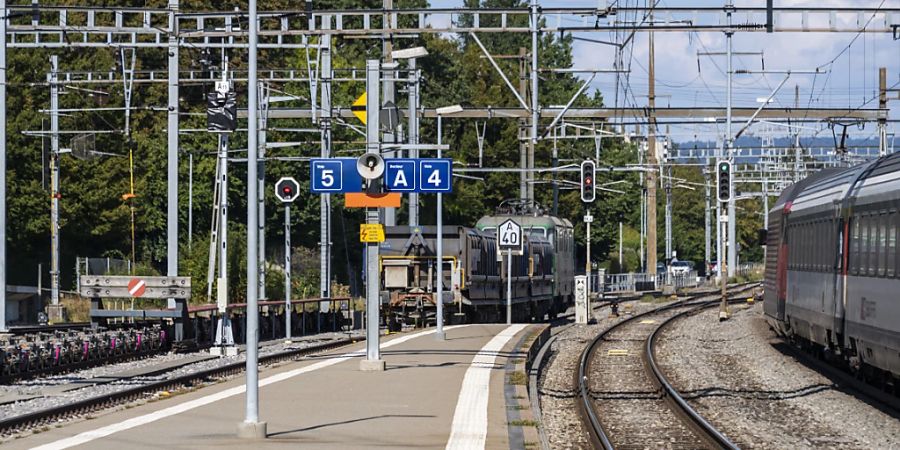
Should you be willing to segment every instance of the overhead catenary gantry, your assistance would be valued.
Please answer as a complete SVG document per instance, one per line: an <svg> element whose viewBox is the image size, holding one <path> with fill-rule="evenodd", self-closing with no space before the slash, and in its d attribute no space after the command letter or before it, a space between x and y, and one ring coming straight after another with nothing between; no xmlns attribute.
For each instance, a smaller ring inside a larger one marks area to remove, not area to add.
<svg viewBox="0 0 900 450"><path fill-rule="evenodd" d="M543 136L539 121L547 118L608 120L625 117L690 118L717 122L722 116L721 108L566 109L541 107L538 97L537 36L543 33L607 33L611 31L698 32L840 32L897 33L900 8L876 8L749 7L654 7L655 21L633 23L628 14L647 14L649 8L543 8L534 0L528 7L499 9L465 8L334 10L306 9L258 12L258 32L248 39L248 30L225 26L236 22L247 26L247 11L180 11L178 0L169 0L168 8L86 7L31 5L6 5L5 0L0 3L6 12L0 39L0 142L0 185L0 214L5 220L5 106L6 82L5 58L6 48L108 48L165 49L169 52L167 72L135 71L133 83L164 82L168 85L167 119L168 143L167 274L177 275L177 185L179 118L179 86L203 82L192 73L179 70L179 48L249 48L251 40L258 39L258 48L328 51L331 42L322 36L347 37L399 38L427 33L530 33L532 38L531 67L531 101L522 108L467 108L453 118L530 118L528 138L532 144ZM236 80L304 81L317 85L346 81L362 82L362 72L267 70L236 76ZM811 110L764 109L760 118L819 120L837 117L886 121L886 108L834 110L823 108ZM331 105L326 120L320 122L323 157L330 151L330 115L336 120L351 115L349 107ZM271 109L267 111L267 120L288 117L315 117L325 109ZM59 84L112 82L117 75L72 77L60 72ZM5 300L5 273L0 275L0 303ZM420 109L421 117L438 117L434 109ZM0 241L5 243L5 222L0 225ZM5 247L0 242L0 264L5 262ZM5 328L5 321L0 307L0 328ZM745 113L735 107L734 116L751 113L750 109ZM251 101L251 118L258 106ZM725 20L726 14L734 19L729 25ZM323 247L327 247L327 235L322 238Z"/></svg>
<svg viewBox="0 0 900 450"><path fill-rule="evenodd" d="M180 45L195 47L215 47L246 48L247 30L226 31L223 26L226 18L246 18L247 11L179 11L177 1L167 8L85 7L33 5L9 5L8 44L12 46L46 48L56 46L101 47L118 46L167 48L170 35L176 35ZM605 8L563 7L539 7L538 12L543 21L536 29L540 33L635 31L674 32L692 31L789 32L842 32L897 33L900 26L900 8L846 7L775 7L770 11L764 7L617 7ZM526 33L534 31L530 25L531 7L514 8L444 8L317 10L302 9L259 12L259 48L294 48L309 46L309 36L325 35L354 36L413 35L427 33L513 32ZM655 20L633 23L628 14L647 15L652 9ZM220 37L236 37L235 44L222 43ZM730 11L734 24L728 25L725 18Z"/></svg>

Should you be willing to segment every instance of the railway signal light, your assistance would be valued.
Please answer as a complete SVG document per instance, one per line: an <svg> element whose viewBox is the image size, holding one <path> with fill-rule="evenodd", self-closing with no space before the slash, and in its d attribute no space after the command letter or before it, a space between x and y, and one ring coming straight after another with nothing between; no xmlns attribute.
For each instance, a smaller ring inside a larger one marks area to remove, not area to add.
<svg viewBox="0 0 900 450"><path fill-rule="evenodd" d="M717 194L719 202L728 202L731 198L731 186L732 164L728 161L720 161L717 165Z"/></svg>
<svg viewBox="0 0 900 450"><path fill-rule="evenodd" d="M580 185L581 189L581 198L583 202L590 203L594 201L596 196L595 175L595 162L588 160L582 162L581 167L581 181Z"/></svg>
<svg viewBox="0 0 900 450"><path fill-rule="evenodd" d="M278 197L283 203L292 203L299 195L299 184L293 177L283 177L276 183L275 190L276 197Z"/></svg>

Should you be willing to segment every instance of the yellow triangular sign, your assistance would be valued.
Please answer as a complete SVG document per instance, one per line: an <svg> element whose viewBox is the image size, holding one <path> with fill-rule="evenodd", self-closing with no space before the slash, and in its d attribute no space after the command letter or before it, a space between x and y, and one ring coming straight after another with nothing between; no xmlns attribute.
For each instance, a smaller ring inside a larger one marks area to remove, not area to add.
<svg viewBox="0 0 900 450"><path fill-rule="evenodd" d="M367 121L367 93L364 92L352 105L351 108L352 113L365 125Z"/></svg>

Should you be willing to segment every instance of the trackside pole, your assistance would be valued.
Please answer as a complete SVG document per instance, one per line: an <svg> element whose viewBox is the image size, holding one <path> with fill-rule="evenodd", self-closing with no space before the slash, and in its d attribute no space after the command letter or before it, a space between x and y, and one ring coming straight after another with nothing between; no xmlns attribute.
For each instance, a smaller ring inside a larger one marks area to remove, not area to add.
<svg viewBox="0 0 900 450"><path fill-rule="evenodd" d="M6 48L7 44L6 29L6 19L4 18L0 23L0 61L0 331L7 331L5 311L7 286L6 269L6 217L7 213L6 190L7 179L6 174L6 97ZM6 17L6 0L0 0L1 11Z"/></svg>
<svg viewBox="0 0 900 450"><path fill-rule="evenodd" d="M258 174L258 124L257 120L258 104L258 84L257 61L258 31L257 0L249 0L248 104L247 199L247 295L246 318L246 402L245 420L238 425L237 435L241 438L262 439L267 438L267 423L259 421L258 390L259 386L258 371L258 266L257 252L258 248L258 203L254 200L258 198L258 185L255 181Z"/></svg>
<svg viewBox="0 0 900 450"><path fill-rule="evenodd" d="M290 229L290 205L285 203L284 228L285 232L284 243L285 257L284 261L285 267L285 320L286 340L290 341L292 337L291 326L292 326L291 288L291 252Z"/></svg>
<svg viewBox="0 0 900 450"><path fill-rule="evenodd" d="M719 316L719 320L723 321L727 320L729 315L728 308L727 286L728 276L725 265L727 264L727 258L720 257L721 264L720 265L719 272L721 283L721 300ZM722 228L722 242L728 242L727 238L728 234L728 222L724 222L720 225Z"/></svg>

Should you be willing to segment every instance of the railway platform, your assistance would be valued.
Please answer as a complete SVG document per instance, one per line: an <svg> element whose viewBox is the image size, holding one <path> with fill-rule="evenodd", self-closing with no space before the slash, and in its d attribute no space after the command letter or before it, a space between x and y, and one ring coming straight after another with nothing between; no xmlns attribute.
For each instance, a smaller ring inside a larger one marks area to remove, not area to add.
<svg viewBox="0 0 900 450"><path fill-rule="evenodd" d="M499 448L522 448L530 437L520 424L528 422L518 378L534 340L546 335L547 325L515 325L483 324L446 327L446 341L435 340L433 328L382 337L381 348L388 369L382 372L360 372L359 359L365 356L364 342L260 371L260 419L268 423L267 439L249 440L236 438L237 424L244 419L244 376L157 401L107 412L5 443L3 447L51 449L78 448L104 449L169 448L279 448L301 445L305 448Z"/></svg>

